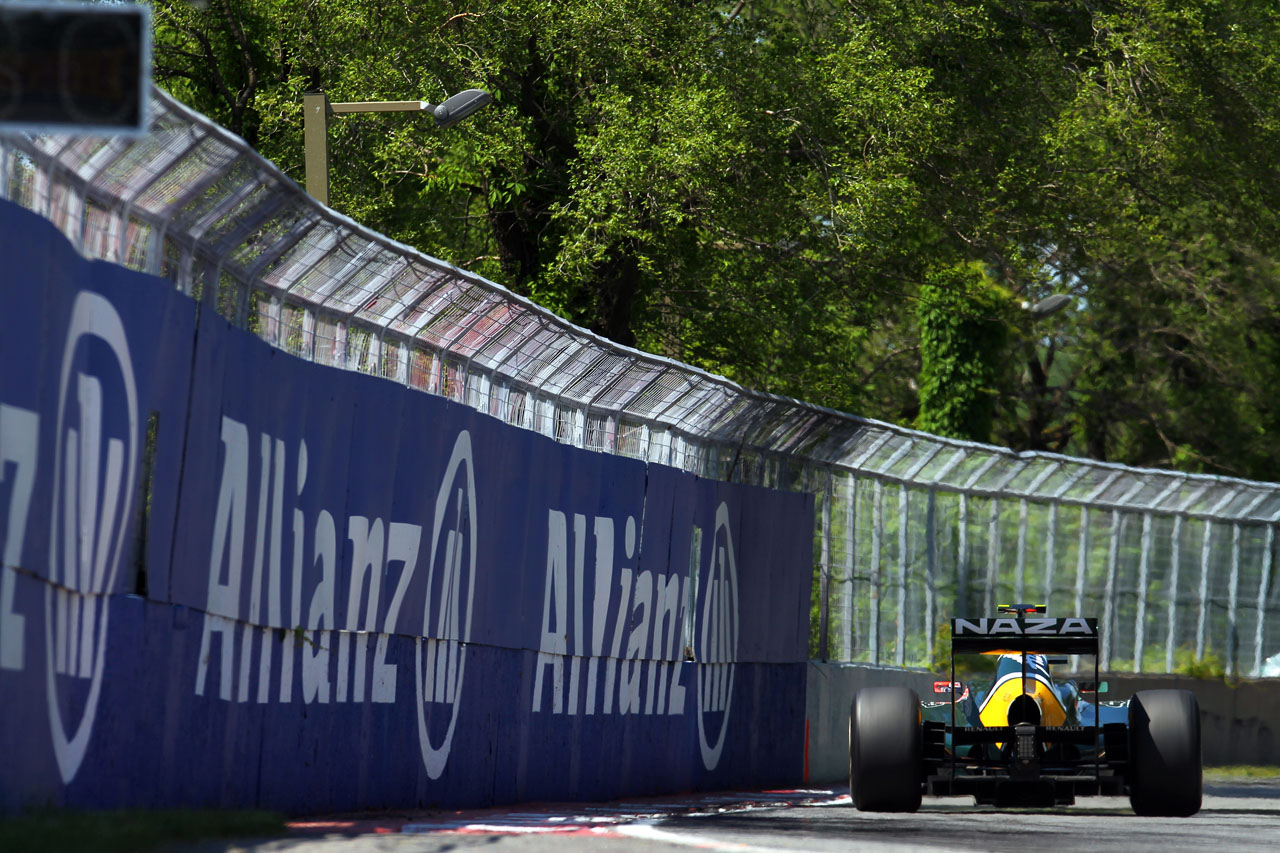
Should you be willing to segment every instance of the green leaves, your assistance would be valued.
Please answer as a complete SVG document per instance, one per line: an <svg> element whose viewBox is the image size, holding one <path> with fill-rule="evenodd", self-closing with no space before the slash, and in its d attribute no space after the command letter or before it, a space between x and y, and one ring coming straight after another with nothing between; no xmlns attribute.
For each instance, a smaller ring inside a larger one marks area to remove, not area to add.
<svg viewBox="0 0 1280 853"><path fill-rule="evenodd" d="M1254 0L1119 0L1046 3L1027 0L754 0L746 5L594 0L308 0L213 0L203 12L180 0L156 0L156 77L180 97L242 135L302 182L301 92L321 86L333 100L439 99L466 87L483 87L496 102L450 131L436 131L426 115L337 115L330 125L333 206L378 230L506 285L615 340L697 364L748 385L879 418L1029 448L1084 453L1140 465L1174 465L1280 480L1280 410L1271 393L1280 378L1280 178L1268 153L1280 149L1280 12ZM1076 309L1036 321L1008 306L1068 292Z"/></svg>
<svg viewBox="0 0 1280 853"><path fill-rule="evenodd" d="M921 356L919 429L939 435L982 442L989 441L1000 387L1004 385L1010 324L1013 306L1008 294L992 282L979 264L969 263L936 270L929 277L928 286L922 290L918 308Z"/></svg>

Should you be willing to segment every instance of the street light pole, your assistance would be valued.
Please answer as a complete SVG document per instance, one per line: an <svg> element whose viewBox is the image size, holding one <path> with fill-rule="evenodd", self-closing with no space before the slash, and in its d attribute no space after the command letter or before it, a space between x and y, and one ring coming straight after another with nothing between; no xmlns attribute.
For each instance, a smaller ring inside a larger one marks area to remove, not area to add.
<svg viewBox="0 0 1280 853"><path fill-rule="evenodd" d="M327 133L329 106L325 93L304 93L304 165L306 189L307 193L324 205L328 206L328 156Z"/></svg>
<svg viewBox="0 0 1280 853"><path fill-rule="evenodd" d="M451 96L438 105L423 101L329 102L324 92L304 93L304 162L306 189L309 195L327 206L329 200L328 185L329 168L327 137L329 115L362 112L431 112L438 128L450 127L493 101L489 92L477 89L469 89Z"/></svg>

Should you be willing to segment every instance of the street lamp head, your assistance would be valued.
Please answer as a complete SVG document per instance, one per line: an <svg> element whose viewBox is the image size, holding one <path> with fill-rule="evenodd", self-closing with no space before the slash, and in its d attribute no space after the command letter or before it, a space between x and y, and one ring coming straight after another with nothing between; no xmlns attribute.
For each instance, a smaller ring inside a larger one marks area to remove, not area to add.
<svg viewBox="0 0 1280 853"><path fill-rule="evenodd" d="M1069 295L1058 293L1045 298L1026 308L1033 317L1040 318L1050 315L1066 308L1073 301Z"/></svg>
<svg viewBox="0 0 1280 853"><path fill-rule="evenodd" d="M491 94L481 89L468 89L451 96L441 103L433 108L433 114L438 128L446 128L451 126L471 115L491 102L493 98Z"/></svg>
<svg viewBox="0 0 1280 853"><path fill-rule="evenodd" d="M323 204L328 204L328 152L327 133L329 116L336 114L380 112L408 112L430 111L438 128L447 128L466 118L492 101L492 94L480 89L469 89L451 96L438 106L422 100L406 101L374 101L330 103L323 92L309 92L304 94L304 145L307 192Z"/></svg>

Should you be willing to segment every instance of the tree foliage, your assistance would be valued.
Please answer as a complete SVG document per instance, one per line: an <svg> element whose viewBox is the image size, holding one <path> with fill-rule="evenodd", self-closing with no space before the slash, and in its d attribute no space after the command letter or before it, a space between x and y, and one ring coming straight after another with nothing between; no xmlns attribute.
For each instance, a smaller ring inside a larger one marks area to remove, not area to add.
<svg viewBox="0 0 1280 853"><path fill-rule="evenodd" d="M302 182L301 93L321 87L332 100L429 99L477 85L495 93L496 104L449 131L435 132L422 115L370 114L335 116L330 130L332 204L371 227L500 282L615 340L694 363L747 384L865 415L971 437L988 436L1013 447L1063 451L1119 461L1280 479L1280 409L1272 392L1280 378L1280 181L1265 155L1280 141L1280 13L1258 0L749 0L738 2L547 0L213 0L202 10L182 0L155 0L157 76L175 95L229 127ZM1031 303L1054 291L1071 294L1075 310L1039 320L1000 305Z"/></svg>
<svg viewBox="0 0 1280 853"><path fill-rule="evenodd" d="M985 442L990 438L1007 356L1010 301L1007 293L989 279L982 265L972 262L932 272L921 295L918 312L921 356L919 429L939 435Z"/></svg>

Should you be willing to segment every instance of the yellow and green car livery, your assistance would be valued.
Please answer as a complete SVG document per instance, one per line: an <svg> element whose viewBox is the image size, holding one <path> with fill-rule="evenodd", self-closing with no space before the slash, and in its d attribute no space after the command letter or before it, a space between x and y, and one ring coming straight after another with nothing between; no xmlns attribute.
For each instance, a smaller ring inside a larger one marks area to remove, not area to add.
<svg viewBox="0 0 1280 853"><path fill-rule="evenodd" d="M997 665L995 682L980 702L978 711L981 725L1002 727L1022 723L1046 726L1061 726L1066 724L1068 713L1050 675L1048 655L1027 654L1025 672L1021 654L1001 654Z"/></svg>

